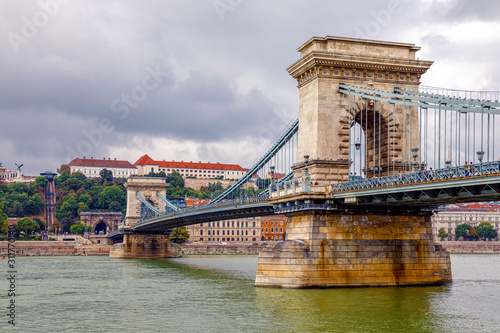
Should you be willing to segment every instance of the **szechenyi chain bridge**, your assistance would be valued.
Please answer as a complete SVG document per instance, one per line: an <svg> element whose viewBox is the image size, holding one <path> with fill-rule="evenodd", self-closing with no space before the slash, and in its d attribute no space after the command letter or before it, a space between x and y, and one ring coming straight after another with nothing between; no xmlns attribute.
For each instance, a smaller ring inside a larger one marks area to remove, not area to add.
<svg viewBox="0 0 500 333"><path fill-rule="evenodd" d="M235 218L281 214L288 217L286 240L264 250L259 257L255 285L288 288L380 286L439 285L452 282L449 254L433 241L430 216L438 205L461 202L476 202L500 199L500 166L495 151L495 122L500 106L497 95L485 92L463 91L419 86L421 78L432 65L431 61L418 60L415 55L420 48L413 44L335 37L314 37L298 48L301 58L287 69L297 82L299 91L299 116L286 127L281 135L257 160L246 175L207 205L180 210L165 198L165 179L140 177L130 177L127 182L127 214L119 230L110 235L114 242L110 256L114 258L155 258L180 256L180 250L169 241L167 232L176 227ZM254 197L242 197L240 189L256 175L264 172L279 173L286 176L271 184L267 190Z"/></svg>

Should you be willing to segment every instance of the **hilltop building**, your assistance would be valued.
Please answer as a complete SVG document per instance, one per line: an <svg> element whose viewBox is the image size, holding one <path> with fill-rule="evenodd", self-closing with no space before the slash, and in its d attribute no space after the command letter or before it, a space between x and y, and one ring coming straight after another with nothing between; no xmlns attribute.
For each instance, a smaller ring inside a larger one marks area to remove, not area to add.
<svg viewBox="0 0 500 333"><path fill-rule="evenodd" d="M183 178L192 177L202 179L236 180L241 178L249 171L236 164L230 164L197 162L171 161L156 161L154 160L146 154L137 160L134 165L138 170L138 175L146 175L152 172L157 173L162 171L168 175L173 171L179 172Z"/></svg>
<svg viewBox="0 0 500 333"><path fill-rule="evenodd" d="M80 172L84 174L88 178L95 178L100 177L100 172L104 169L112 171L113 177L118 178L126 178L132 175L138 175L138 169L128 161L114 159L112 160L111 158L95 159L92 156L90 159L83 157L85 158L77 158L73 160L69 163L71 173Z"/></svg>

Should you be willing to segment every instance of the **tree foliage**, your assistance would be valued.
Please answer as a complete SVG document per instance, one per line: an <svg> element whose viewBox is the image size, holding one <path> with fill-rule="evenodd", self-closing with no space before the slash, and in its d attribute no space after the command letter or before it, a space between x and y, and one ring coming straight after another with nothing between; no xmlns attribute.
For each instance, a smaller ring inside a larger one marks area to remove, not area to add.
<svg viewBox="0 0 500 333"><path fill-rule="evenodd" d="M189 239L189 234L185 226L183 226L175 229L170 235L170 240L175 243L179 244L185 242Z"/></svg>
<svg viewBox="0 0 500 333"><path fill-rule="evenodd" d="M0 232L5 233L7 232L8 228L7 213L6 215L3 211L3 205L4 204L0 203Z"/></svg>
<svg viewBox="0 0 500 333"><path fill-rule="evenodd" d="M448 234L444 228L440 228L438 231L438 238L443 239L449 236L448 235Z"/></svg>
<svg viewBox="0 0 500 333"><path fill-rule="evenodd" d="M86 232L90 232L91 228L91 227L86 225L80 221L77 221L75 224L71 225L70 230L71 233L83 235Z"/></svg>
<svg viewBox="0 0 500 333"><path fill-rule="evenodd" d="M40 177L36 177L35 181L37 184L38 185L44 188L48 185L49 182L48 179L42 176L38 176Z"/></svg>
<svg viewBox="0 0 500 333"><path fill-rule="evenodd" d="M466 237L468 234L470 227L470 225L465 223L458 225L455 229L455 237L459 238L462 237Z"/></svg>
<svg viewBox="0 0 500 333"><path fill-rule="evenodd" d="M27 234L40 231L40 227L38 223L28 218L23 218L16 223L16 229L19 233L23 231L28 233Z"/></svg>
<svg viewBox="0 0 500 333"><path fill-rule="evenodd" d="M99 174L100 174L100 176L103 180L108 182L109 183L113 181L113 175L112 171L105 168L101 170Z"/></svg>
<svg viewBox="0 0 500 333"><path fill-rule="evenodd" d="M493 239L497 237L498 236L498 232L494 228L489 222L481 222L476 228L476 230L480 238L485 239Z"/></svg>
<svg viewBox="0 0 500 333"><path fill-rule="evenodd" d="M176 187L183 188L184 186L184 180L179 172L173 170L166 178L167 183L169 183L169 186L176 188Z"/></svg>

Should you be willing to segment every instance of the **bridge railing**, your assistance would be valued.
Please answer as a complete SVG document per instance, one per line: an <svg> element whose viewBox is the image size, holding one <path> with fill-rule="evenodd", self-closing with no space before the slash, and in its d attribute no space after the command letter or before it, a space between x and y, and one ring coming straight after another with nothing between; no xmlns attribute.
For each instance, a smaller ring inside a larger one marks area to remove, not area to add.
<svg viewBox="0 0 500 333"><path fill-rule="evenodd" d="M221 201L193 207L183 208L175 212L170 212L161 214L154 217L152 219L155 219L159 217L164 217L175 216L192 212L201 211L216 208L220 208L230 206L263 202L267 201L269 197L268 192L256 195L247 197L243 197L235 199L229 199ZM145 219L132 225L135 226L147 221L151 219L149 219Z"/></svg>
<svg viewBox="0 0 500 333"><path fill-rule="evenodd" d="M406 185L438 181L444 181L454 179L474 177L496 174L500 173L500 161L480 163L432 170L420 170L408 173L402 173L397 175L371 178L370 179L356 180L342 183L332 184L332 189L334 193L360 190L384 187Z"/></svg>

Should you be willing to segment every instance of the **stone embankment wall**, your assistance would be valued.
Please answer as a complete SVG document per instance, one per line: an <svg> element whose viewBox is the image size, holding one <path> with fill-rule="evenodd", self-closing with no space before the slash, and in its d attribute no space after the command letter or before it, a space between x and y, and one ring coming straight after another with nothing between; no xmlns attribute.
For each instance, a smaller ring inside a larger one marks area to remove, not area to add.
<svg viewBox="0 0 500 333"><path fill-rule="evenodd" d="M110 245L90 245L74 246L74 242L44 241L17 241L13 243L16 252L16 256L58 256L81 255L109 255ZM2 241L0 244L0 256L6 256L8 253L8 242Z"/></svg>
<svg viewBox="0 0 500 333"><path fill-rule="evenodd" d="M247 246L243 244L241 245L202 245L195 244L197 245L181 245L183 255L202 255L241 254L247 254L256 255L260 253L267 246L257 245Z"/></svg>
<svg viewBox="0 0 500 333"><path fill-rule="evenodd" d="M439 241L435 243L442 245L448 252L453 253L500 253L500 242L486 241Z"/></svg>

